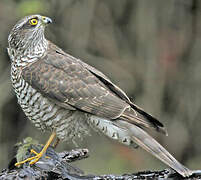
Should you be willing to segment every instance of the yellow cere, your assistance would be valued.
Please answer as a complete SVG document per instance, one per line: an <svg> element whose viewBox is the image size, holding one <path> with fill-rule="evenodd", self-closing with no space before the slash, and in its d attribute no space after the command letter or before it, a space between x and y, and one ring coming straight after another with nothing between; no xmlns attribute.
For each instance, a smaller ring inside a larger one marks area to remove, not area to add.
<svg viewBox="0 0 201 180"><path fill-rule="evenodd" d="M38 20L34 18L30 20L29 19L29 23L34 26L38 24Z"/></svg>
<svg viewBox="0 0 201 180"><path fill-rule="evenodd" d="M42 16L42 19L45 20L47 18L44 16Z"/></svg>

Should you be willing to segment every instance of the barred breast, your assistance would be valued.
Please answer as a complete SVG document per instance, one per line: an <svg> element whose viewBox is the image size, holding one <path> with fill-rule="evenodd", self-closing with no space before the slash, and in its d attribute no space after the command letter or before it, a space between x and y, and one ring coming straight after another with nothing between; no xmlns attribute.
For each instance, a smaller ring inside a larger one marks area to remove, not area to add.
<svg viewBox="0 0 201 180"><path fill-rule="evenodd" d="M89 129L87 123L88 115L82 112L74 111L65 109L59 106L43 96L36 90L26 82L23 78L19 76L15 76L11 75L12 79L12 83L19 103L26 116L29 118L36 127L42 130L51 130L49 131L55 130L58 138L65 140L70 140L74 141L78 137L83 137L83 135L89 134ZM13 67L11 73L17 74L17 68Z"/></svg>

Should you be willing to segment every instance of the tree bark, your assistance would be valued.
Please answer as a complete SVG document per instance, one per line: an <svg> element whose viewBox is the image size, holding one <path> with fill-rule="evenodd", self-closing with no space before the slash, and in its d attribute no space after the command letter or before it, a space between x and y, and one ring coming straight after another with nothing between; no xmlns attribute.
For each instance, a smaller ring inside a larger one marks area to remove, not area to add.
<svg viewBox="0 0 201 180"><path fill-rule="evenodd" d="M37 179L43 179L52 180L50 179L59 180L65 179L74 180L116 180L122 180L127 179L131 180L139 179L137 180L146 179L160 180L173 179L185 179L173 170L169 169L158 171L147 171L134 173L130 174L116 175L111 174L109 175L86 175L83 171L76 167L70 165L70 161L71 162L87 158L89 154L87 149L77 149L69 151L65 151L60 153L55 152L55 150L51 147L49 147L45 155L35 164L30 166L29 162L25 163L20 167L15 167L15 164L17 161L16 157L17 157L19 162L19 157L25 159L34 155L30 153L30 149L34 149L36 152L40 152L42 146L38 144L24 144L20 143L18 149L16 156L12 159L8 166L8 168L3 170L0 174L0 180L5 180L3 179L9 180L18 179L16 180L28 179L32 180ZM201 176L197 175L193 175L189 180L197 179L201 179Z"/></svg>

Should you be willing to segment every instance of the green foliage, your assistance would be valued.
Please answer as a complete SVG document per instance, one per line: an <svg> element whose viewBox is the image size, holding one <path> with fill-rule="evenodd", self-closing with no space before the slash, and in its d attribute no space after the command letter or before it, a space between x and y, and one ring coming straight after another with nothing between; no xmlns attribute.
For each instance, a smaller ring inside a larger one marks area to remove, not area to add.
<svg viewBox="0 0 201 180"><path fill-rule="evenodd" d="M32 139L31 137L28 137L24 139L23 142L20 142L15 145L19 147L18 148L16 156L17 162L23 161L25 158L28 152L29 155L29 150L31 149L32 145L38 145L38 144L37 140Z"/></svg>
<svg viewBox="0 0 201 180"><path fill-rule="evenodd" d="M44 1L36 0L26 0L22 1L22 2L18 4L17 9L17 13L18 11L19 16L23 16L31 14L41 14L45 13L48 9L48 3L44 3Z"/></svg>

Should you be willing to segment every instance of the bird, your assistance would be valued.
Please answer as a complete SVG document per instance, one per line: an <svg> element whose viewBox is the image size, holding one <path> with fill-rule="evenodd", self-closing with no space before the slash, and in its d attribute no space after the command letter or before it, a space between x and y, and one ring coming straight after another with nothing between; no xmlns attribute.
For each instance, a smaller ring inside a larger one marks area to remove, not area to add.
<svg viewBox="0 0 201 180"><path fill-rule="evenodd" d="M11 81L19 104L27 117L36 127L42 131L50 131L51 135L40 153L31 150L36 155L21 162L16 163L16 167L28 161L31 165L36 163L43 155L55 139L66 141L74 141L76 137L83 137L89 134L90 128L99 131L110 138L119 142L127 146L135 148L139 146L150 153L184 177L191 176L193 172L179 162L161 145L146 131L150 129L167 135L167 131L163 124L150 114L146 112L131 101L124 91L116 85L105 75L100 71L83 61L68 54L52 42L46 39L44 32L48 24L52 24L52 19L46 16L36 14L27 16L18 21L11 30L8 39L8 46L7 50L11 61Z"/></svg>

